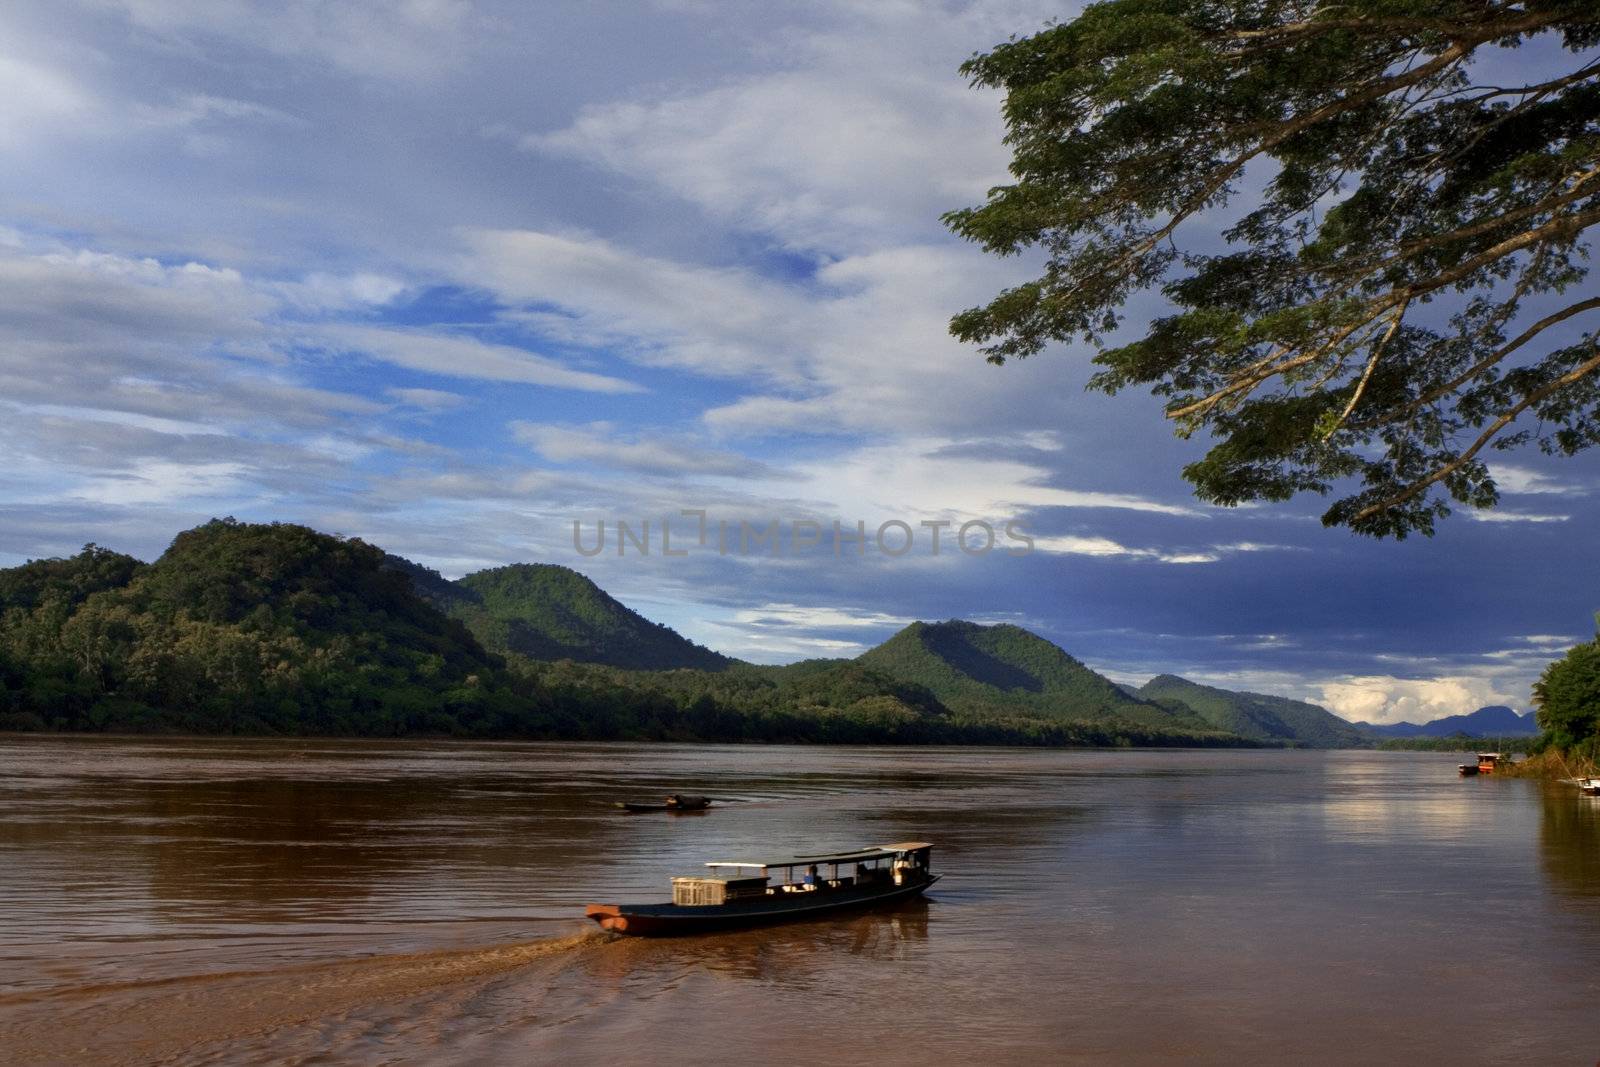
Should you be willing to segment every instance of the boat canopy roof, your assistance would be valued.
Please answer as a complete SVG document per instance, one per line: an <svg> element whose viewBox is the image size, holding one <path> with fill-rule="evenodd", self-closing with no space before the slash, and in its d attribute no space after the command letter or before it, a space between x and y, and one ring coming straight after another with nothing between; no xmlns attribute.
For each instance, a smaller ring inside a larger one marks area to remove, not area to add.
<svg viewBox="0 0 1600 1067"><path fill-rule="evenodd" d="M822 864L850 863L884 859L898 854L933 847L927 842L902 842L895 844L876 846L845 852L761 860L707 862L705 866L711 868L781 868Z"/></svg>

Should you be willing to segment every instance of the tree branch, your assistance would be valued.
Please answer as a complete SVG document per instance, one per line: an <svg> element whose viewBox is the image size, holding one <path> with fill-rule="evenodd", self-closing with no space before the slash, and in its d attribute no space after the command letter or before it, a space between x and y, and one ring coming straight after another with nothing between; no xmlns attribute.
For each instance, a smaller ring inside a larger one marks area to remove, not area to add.
<svg viewBox="0 0 1600 1067"><path fill-rule="evenodd" d="M1096 271L1096 278L1122 273L1129 264L1148 253L1202 207L1253 159L1307 128L1350 109L1361 106L1398 89L1409 87L1447 68L1470 53L1481 41L1467 43L1457 40L1431 60L1417 68L1370 83L1363 89L1349 93L1306 114L1281 124L1277 130L1259 140L1255 145L1226 163L1159 228L1148 235L1106 268ZM1064 293L1062 297L1070 297L1084 287L1080 282Z"/></svg>
<svg viewBox="0 0 1600 1067"><path fill-rule="evenodd" d="M1168 410L1165 415L1169 419L1178 420L1207 410L1234 393L1250 390L1277 375L1315 361L1331 351L1382 311L1381 307L1336 332L1334 336L1310 352L1263 367L1267 362L1279 354L1286 355L1296 349L1279 349L1271 356L1250 366L1260 369L1253 372L1249 367L1239 373L1247 375L1182 408Z"/></svg>
<svg viewBox="0 0 1600 1067"><path fill-rule="evenodd" d="M1524 411L1561 389L1581 379L1600 367L1600 353L1529 395L1504 413L1481 434L1469 448L1428 476L1412 483L1401 491L1358 512L1348 521L1351 526L1413 498L1470 462L1485 445Z"/></svg>
<svg viewBox="0 0 1600 1067"><path fill-rule="evenodd" d="M1346 406L1336 420L1322 435L1324 439L1331 437L1345 422L1358 404L1377 365L1383 351L1402 323L1410 302L1409 294L1397 309L1388 328L1376 345L1355 390Z"/></svg>
<svg viewBox="0 0 1600 1067"><path fill-rule="evenodd" d="M1464 384L1499 362L1548 328L1585 311L1600 309L1600 296L1575 303L1536 322L1515 339L1476 363L1448 383L1413 401L1396 414L1396 418L1413 412L1448 395Z"/></svg>
<svg viewBox="0 0 1600 1067"><path fill-rule="evenodd" d="M1559 20L1559 15L1544 14L1497 25L1485 22L1473 22L1451 25L1428 19L1382 18L1310 19L1259 30L1239 30L1213 35L1213 39L1222 40L1256 41L1288 37L1300 37L1339 30L1420 31L1435 33L1452 38L1483 35L1488 30L1488 39L1539 28ZM1499 8L1495 15L1511 9Z"/></svg>

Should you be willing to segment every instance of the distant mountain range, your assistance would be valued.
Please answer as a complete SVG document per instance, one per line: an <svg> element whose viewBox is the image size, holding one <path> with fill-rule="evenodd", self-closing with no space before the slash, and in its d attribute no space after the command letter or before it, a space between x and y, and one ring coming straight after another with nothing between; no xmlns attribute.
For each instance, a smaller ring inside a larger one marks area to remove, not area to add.
<svg viewBox="0 0 1600 1067"><path fill-rule="evenodd" d="M1111 682L1048 640L1020 627L955 620L913 623L854 660L814 660L783 666L755 666L710 650L628 608L578 572L551 564L520 564L481 571L456 580L369 545L292 525L216 520L180 535L151 565L91 545L72 559L36 561L0 572L0 727L157 732L489 736L1066 744L1249 744L1358 748L1388 737L1511 736L1536 732L1530 719L1497 707L1420 726L1351 724L1316 705L1269 695L1229 691L1162 674L1137 690Z"/></svg>
<svg viewBox="0 0 1600 1067"><path fill-rule="evenodd" d="M1358 727L1317 705L1275 696L1246 692L1236 692L1203 685L1172 675L1159 675L1137 691L1145 699L1188 708L1214 728L1259 741L1300 744L1319 748L1358 747L1367 740Z"/></svg>
<svg viewBox="0 0 1600 1067"><path fill-rule="evenodd" d="M1461 735L1480 738L1536 736L1540 731L1535 721L1534 713L1519 714L1509 707L1494 705L1484 707L1468 714L1444 717L1424 724L1402 723L1381 725L1362 722L1353 724L1365 733L1379 738L1446 737Z"/></svg>

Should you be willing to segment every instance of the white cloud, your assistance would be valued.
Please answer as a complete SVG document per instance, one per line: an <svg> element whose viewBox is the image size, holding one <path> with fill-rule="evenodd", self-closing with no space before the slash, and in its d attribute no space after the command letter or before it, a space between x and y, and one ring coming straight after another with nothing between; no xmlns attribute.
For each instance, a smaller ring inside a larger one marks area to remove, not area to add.
<svg viewBox="0 0 1600 1067"><path fill-rule="evenodd" d="M468 399L453 392L423 388L406 388L392 387L384 390L385 395L402 405L422 411L432 413L455 409L465 405Z"/></svg>
<svg viewBox="0 0 1600 1067"><path fill-rule="evenodd" d="M1513 465L1496 464L1490 466L1490 472L1501 493L1515 495L1567 495L1583 492L1582 487L1558 480L1542 473Z"/></svg>
<svg viewBox="0 0 1600 1067"><path fill-rule="evenodd" d="M0 145L16 149L31 135L52 131L58 124L72 121L89 111L93 105L92 97L64 73L39 64L27 61L14 54L0 54Z"/></svg>
<svg viewBox="0 0 1600 1067"><path fill-rule="evenodd" d="M808 499L827 501L840 515L870 519L915 514L933 518L1004 520L1041 508L1101 508L1190 517L1204 516L1201 510L1130 494L1075 490L1045 484L1053 475L1047 467L986 454L982 447L966 449L962 439L905 436L890 443L851 449L820 459L794 463L793 468L802 480L797 492Z"/></svg>
<svg viewBox="0 0 1600 1067"><path fill-rule="evenodd" d="M1096 557L1119 557L1173 564L1198 564L1219 562L1229 554L1271 551L1297 551L1293 546L1270 544L1249 541L1218 544L1187 550L1131 547L1104 536L1060 535L1034 535L1034 548L1039 551Z"/></svg>
<svg viewBox="0 0 1600 1067"><path fill-rule="evenodd" d="M767 603L758 606L739 610L732 617L740 625L762 627L785 627L807 630L903 627L910 624L915 619L885 613L826 606L808 606L789 603Z"/></svg>
<svg viewBox="0 0 1600 1067"><path fill-rule="evenodd" d="M687 633L731 655L761 663L787 662L801 658L854 658L915 619L869 609L830 605L808 605L786 602L771 602L731 611L723 608L702 608L681 628Z"/></svg>
<svg viewBox="0 0 1600 1067"><path fill-rule="evenodd" d="M251 0L240 3L217 4L205 0L100 0L104 7L120 10L129 23L140 30L166 38L172 47L203 48L215 42L292 57L316 57L352 74L383 79L408 80L434 76L458 59L465 44L464 33L473 26L472 5L465 0Z"/></svg>
<svg viewBox="0 0 1600 1067"><path fill-rule="evenodd" d="M1121 557L1150 560L1172 564L1216 563L1223 557L1213 552L1168 553L1160 550L1133 548L1105 537L1064 535L1040 536L1034 536L1034 550L1052 553L1098 557Z"/></svg>
<svg viewBox="0 0 1600 1067"><path fill-rule="evenodd" d="M490 287L505 300L526 305L556 305L560 313L525 311L517 318L557 341L596 347L612 347L636 362L679 367L711 375L795 380L794 365L802 355L815 311L802 295L747 271L696 266L641 255L602 239L527 231L468 230L462 235L471 253L456 265L461 280Z"/></svg>
<svg viewBox="0 0 1600 1067"><path fill-rule="evenodd" d="M654 436L627 440L612 423L598 423L580 427L536 424L517 420L510 425L517 440L531 446L547 459L562 463L586 463L599 466L660 475L745 478L778 475L768 466L738 453L700 448L675 440Z"/></svg>
<svg viewBox="0 0 1600 1067"><path fill-rule="evenodd" d="M1576 637L1560 635L1536 634L1514 637L1515 640L1531 645L1543 647L1565 647L1573 645L1587 639L1586 637Z"/></svg>
<svg viewBox="0 0 1600 1067"><path fill-rule="evenodd" d="M969 91L959 80L909 79L899 72L869 71L867 77L826 79L815 68L757 78L709 91L646 104L624 103L587 108L569 130L523 139L526 148L570 154L664 187L737 227L775 234L795 248L832 251L866 249L911 229L927 230L942 211L980 201L986 189L1003 179L1006 157L1000 146L994 99Z"/></svg>
<svg viewBox="0 0 1600 1067"><path fill-rule="evenodd" d="M704 620L697 626L684 628L686 633L730 655L756 663L783 663L805 658L854 658L867 650L875 642L828 636L786 626L766 627L740 622Z"/></svg>
<svg viewBox="0 0 1600 1067"><path fill-rule="evenodd" d="M313 271L298 282L274 283L263 286L290 307L302 312L326 312L373 309L391 303L408 289L406 283L397 278L369 272L341 275Z"/></svg>
<svg viewBox="0 0 1600 1067"><path fill-rule="evenodd" d="M1464 510L1474 521L1496 523L1525 523L1544 524L1570 521L1571 516L1564 514L1538 513L1521 512L1502 509L1484 509L1470 508Z"/></svg>
<svg viewBox="0 0 1600 1067"><path fill-rule="evenodd" d="M487 343L468 337L405 329L335 324L318 327L311 336L338 350L359 353L406 368L452 377L511 382L605 393L642 392L642 386L621 379L585 371L574 370L554 360L512 346Z"/></svg>
<svg viewBox="0 0 1600 1067"><path fill-rule="evenodd" d="M93 479L73 491L69 496L87 502L112 505L172 504L195 498L210 499L233 496L240 490L244 467L235 463L186 464L162 461L149 461L137 464L132 470L110 477Z"/></svg>
<svg viewBox="0 0 1600 1067"><path fill-rule="evenodd" d="M1321 703L1346 719L1384 724L1400 722L1426 722L1445 716L1469 713L1487 705L1500 704L1515 706L1526 700L1526 693L1517 697L1503 691L1494 677L1486 675L1461 675L1419 680L1376 675L1320 684Z"/></svg>
<svg viewBox="0 0 1600 1067"><path fill-rule="evenodd" d="M272 299L247 287L238 271L191 262L168 266L154 259L125 257L87 250L66 250L29 254L20 250L0 256L0 285L14 296L0 308L0 329L16 331L20 339L28 342L104 340L138 344L140 336L129 336L130 326L200 342L263 334L258 319L272 308Z"/></svg>
<svg viewBox="0 0 1600 1067"><path fill-rule="evenodd" d="M643 255L598 238L527 231L471 230L462 235L470 250L450 267L463 284L485 286L515 309L506 316L556 345L606 349L632 361L740 381L751 392L702 413L706 427L727 436L801 433L884 432L991 434L996 424L1016 425L1018 435L1041 430L1034 443L1061 445L1061 439L1039 425L1055 416L1054 373L1047 361L1028 361L1000 371L949 337L949 313L1016 279L1020 266L952 245L910 246L849 257L824 266L806 283L778 283L750 270L706 267Z"/></svg>
<svg viewBox="0 0 1600 1067"><path fill-rule="evenodd" d="M669 191L735 228L772 234L793 248L834 254L863 252L935 232L942 212L980 202L988 188L1007 180L1008 153L1002 143L998 94L974 91L954 70L975 49L1061 14L1059 5L1006 3L967 3L933 12L918 4L836 5L827 29L774 29L769 69L713 87L587 106L566 130L523 138L526 149L571 155Z"/></svg>
<svg viewBox="0 0 1600 1067"><path fill-rule="evenodd" d="M238 271L193 262L170 265L149 258L127 257L81 249L0 248L0 286L8 295L0 305L0 395L17 404L102 411L223 426L257 423L302 424L325 422L336 415L376 412L382 407L359 397L308 387L287 372L285 358L269 346L275 329L269 320L279 305L273 296L252 286Z"/></svg>
<svg viewBox="0 0 1600 1067"><path fill-rule="evenodd" d="M948 329L949 314L1018 279L1020 264L993 260L968 249L944 245L914 245L845 257L820 269L800 353L805 386L779 395L752 395L707 411L704 421L718 431L761 435L776 421L780 428L951 435L992 435L997 425L1014 426L1020 433L1048 426L1059 414L1053 387L1042 385L1054 375L1047 362L1020 363L1003 370L986 364L974 350L951 339Z"/></svg>
<svg viewBox="0 0 1600 1067"><path fill-rule="evenodd" d="M844 429L837 423L833 402L826 398L798 400L774 396L748 396L727 404L709 409L702 416L703 423L713 431L732 434L781 434L789 432L825 433Z"/></svg>
<svg viewBox="0 0 1600 1067"><path fill-rule="evenodd" d="M187 94L166 105L135 104L134 113L153 126L190 127L210 122L263 121L295 125L301 124L302 120L275 108L255 102L205 94Z"/></svg>

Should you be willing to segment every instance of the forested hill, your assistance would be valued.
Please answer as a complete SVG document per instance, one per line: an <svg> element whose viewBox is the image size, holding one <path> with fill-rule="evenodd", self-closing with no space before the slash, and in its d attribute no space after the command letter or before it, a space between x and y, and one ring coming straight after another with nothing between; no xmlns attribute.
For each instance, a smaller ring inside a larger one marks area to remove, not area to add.
<svg viewBox="0 0 1600 1067"><path fill-rule="evenodd" d="M179 535L158 561L148 566L89 545L77 558L32 562L0 574L0 709L59 729L161 729L237 733L400 733L441 729L513 707L499 659L483 649L464 627L413 595L408 578L384 566L384 553L362 542L335 538L299 526L246 524L217 520Z"/></svg>
<svg viewBox="0 0 1600 1067"><path fill-rule="evenodd" d="M956 620L937 623L914 622L882 644L860 656L859 661L892 676L924 686L953 710L971 713L1020 714L1059 720L1119 720L1151 726L1207 730L1210 726L1182 709L1176 712L1126 694L1121 688L1081 663L1054 644L1022 628L1007 624L988 626Z"/></svg>
<svg viewBox="0 0 1600 1067"><path fill-rule="evenodd" d="M721 670L740 662L692 642L670 628L651 621L617 601L587 577L567 567L550 564L517 564L479 571L452 582L435 571L398 556L389 555L387 565L408 575L417 594L445 613L462 621L480 642L491 651L539 661L570 660L638 670Z"/></svg>
<svg viewBox="0 0 1600 1067"><path fill-rule="evenodd" d="M446 607L449 613L462 620L487 648L547 661L570 659L640 670L693 669L719 671L737 662L687 639L666 626L648 620L611 597L588 578L569 568L550 564L518 564L473 573L454 584L469 595Z"/></svg>
<svg viewBox="0 0 1600 1067"><path fill-rule="evenodd" d="M1233 691L1201 685L1173 675L1160 675L1138 690L1145 698L1191 709L1214 728L1263 742L1294 743L1321 748L1360 747L1368 743L1367 737L1354 725L1317 705L1269 695Z"/></svg>

